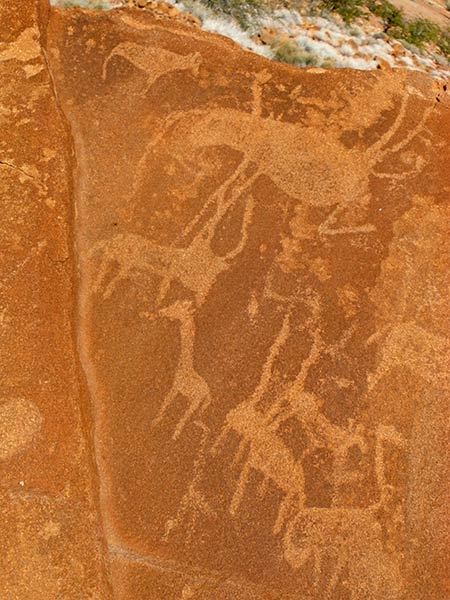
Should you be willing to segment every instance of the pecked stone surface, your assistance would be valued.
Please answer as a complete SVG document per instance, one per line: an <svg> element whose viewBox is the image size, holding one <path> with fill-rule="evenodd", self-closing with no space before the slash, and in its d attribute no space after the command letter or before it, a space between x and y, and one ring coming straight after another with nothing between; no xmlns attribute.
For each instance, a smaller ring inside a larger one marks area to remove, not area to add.
<svg viewBox="0 0 450 600"><path fill-rule="evenodd" d="M76 158L77 247L81 281L79 304L82 359L94 405L95 447L100 472L101 504L116 597L122 600L149 599L297 599L444 600L448 595L448 368L449 348L445 295L448 282L449 104L443 89L420 74L401 72L368 73L295 69L275 64L243 51L227 40L173 22L127 10L106 14L53 10L48 31L49 55L61 102L72 129Z"/></svg>
<svg viewBox="0 0 450 600"><path fill-rule="evenodd" d="M84 423L82 412L86 398L74 344L74 298L71 220L71 144L58 108L42 47L44 16L36 1L0 2L0 195L1 209L0 232L0 375L0 599L8 600L110 600L101 535L95 478L88 438L89 423Z"/></svg>
<svg viewBox="0 0 450 600"><path fill-rule="evenodd" d="M92 521L80 535L79 513L64 504L60 515L73 515L71 536L38 565L43 573L50 563L72 565L46 585L79 585L72 594L55 586L44 596L36 582L34 596L6 587L6 598L107 598L101 551L94 539L96 506L90 488L93 475L78 410L85 405L68 323L78 328L80 358L94 410L85 412L87 431L92 427L103 523L115 600L445 600L449 597L449 471L448 319L445 300L448 285L449 103L443 87L416 73L300 70L264 61L220 37L133 10L99 13L51 10L45 44L60 104L69 125L74 151L73 191L69 185L70 141L51 95L45 96L50 113L32 113L41 139L17 150L34 157L48 143L57 153L38 172L58 190L44 195L45 212L12 213L25 229L28 244L43 231L59 262L56 270L48 247L28 253L24 267L38 269L24 274L10 310L18 310L23 299L31 333L23 346L32 351L29 387L8 396L0 407L0 460L34 460L31 481L45 476L36 466L46 460L49 489L67 478ZM51 390L50 370L56 374L70 419L52 395L35 404L36 380ZM79 275L77 319L71 313L74 295L67 223L73 226ZM28 565L34 545L20 532L10 546ZM17 211L31 210L40 196L28 179L18 190L31 200L14 206ZM15 345L5 369L12 376L24 376ZM30 90L33 97L50 88L46 69ZM59 453L41 433L45 427L64 444ZM73 225L67 203L72 192L77 217ZM16 448L41 448L44 459ZM25 513L36 530L41 521L30 511ZM13 162L25 170L31 158ZM46 274L36 289L36 272ZM7 461L8 475L18 473Z"/></svg>

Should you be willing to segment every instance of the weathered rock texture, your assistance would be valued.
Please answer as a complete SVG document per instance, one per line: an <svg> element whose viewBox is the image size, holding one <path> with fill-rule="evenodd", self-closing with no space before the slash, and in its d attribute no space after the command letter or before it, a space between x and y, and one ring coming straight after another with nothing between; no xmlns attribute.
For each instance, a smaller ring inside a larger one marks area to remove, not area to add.
<svg viewBox="0 0 450 600"><path fill-rule="evenodd" d="M44 41L62 112L58 111L36 32L35 56L3 62L9 91L4 92L20 132L2 130L6 190L7 280L3 332L13 331L4 361L6 399L0 406L6 511L10 515L12 548L0 588L6 598L114 598L118 600L446 600L449 596L449 400L446 289L448 285L449 103L444 89L422 75L403 72L366 73L296 69L275 64L245 52L228 40L131 10L106 13L53 10ZM91 396L92 415L87 409L72 332ZM11 56L26 25L19 25L1 56ZM26 587L30 570L35 589L17 594L11 581ZM94 463L98 472L100 510L92 490ZM109 571L113 589L110 597L102 576ZM73 265L81 272L76 292L73 287ZM69 230L75 233L76 256L72 257ZM70 201L77 216L72 225ZM97 532L100 514L104 534ZM73 159L73 188L69 177Z"/></svg>
<svg viewBox="0 0 450 600"><path fill-rule="evenodd" d="M0 598L4 600L109 599L95 480L88 432L92 427L92 419L87 412L88 400L75 349L74 272L72 228L71 145L56 99L42 46L44 17L36 1L0 2L0 193L1 209L0 232L0 367L1 371L0 420Z"/></svg>

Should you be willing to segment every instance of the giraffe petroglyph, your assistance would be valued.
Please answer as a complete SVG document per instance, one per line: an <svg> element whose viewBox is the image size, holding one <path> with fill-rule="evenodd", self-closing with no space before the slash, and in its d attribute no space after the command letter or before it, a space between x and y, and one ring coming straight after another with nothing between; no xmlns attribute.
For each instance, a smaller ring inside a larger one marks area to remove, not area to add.
<svg viewBox="0 0 450 600"><path fill-rule="evenodd" d="M164 399L157 415L152 424L157 425L163 418L167 411L180 395L188 401L188 407L175 428L172 439L176 440L190 419L197 413L202 412L208 407L212 400L210 389L204 378L199 375L194 366L195 324L193 303L188 301L178 301L173 304L158 311L158 316L179 322L180 350L178 362L171 387Z"/></svg>

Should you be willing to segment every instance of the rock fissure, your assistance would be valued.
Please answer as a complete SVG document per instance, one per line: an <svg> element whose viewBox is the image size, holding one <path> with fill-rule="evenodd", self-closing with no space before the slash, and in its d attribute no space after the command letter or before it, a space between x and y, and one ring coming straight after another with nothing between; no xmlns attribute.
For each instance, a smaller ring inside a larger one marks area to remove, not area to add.
<svg viewBox="0 0 450 600"><path fill-rule="evenodd" d="M79 170L72 128L60 101L58 92L48 55L47 44L47 34L51 9L47 0L41 0L40 20L41 42L41 50L56 106L65 130L68 144L67 155L69 167L71 198L69 209L69 219L68 228L70 239L68 247L70 252L67 258L56 262L62 265L71 258L74 309L72 315L72 329L80 388L83 392L79 407L84 427L85 438L88 444L91 470L94 482L95 498L99 511L99 530L97 534L104 551L103 565L107 575L109 591L108 597L115 598L110 569L110 559L108 547L108 541L103 522L104 518L100 500L101 482L93 431L95 431L95 397L91 388L89 377L89 370L86 366L86 360L82 347L83 332L82 328L81 299L81 278L78 248L77 213L77 187L79 183Z"/></svg>

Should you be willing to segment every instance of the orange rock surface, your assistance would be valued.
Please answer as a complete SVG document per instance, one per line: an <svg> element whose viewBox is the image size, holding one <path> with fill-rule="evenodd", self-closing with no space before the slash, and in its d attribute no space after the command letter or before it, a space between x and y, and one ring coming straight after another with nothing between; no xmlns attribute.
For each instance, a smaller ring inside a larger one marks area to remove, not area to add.
<svg viewBox="0 0 450 600"><path fill-rule="evenodd" d="M292 68L247 53L225 38L134 8L105 13L55 9L35 14L32 2L2 10L12 27L0 53L2 118L14 124L1 130L0 172L5 210L0 239L5 248L2 366L5 372L0 417L1 502L7 539L6 568L0 572L0 597L131 600L446 600L449 596L449 357L448 318L450 102L444 86L419 73L391 70L372 72Z"/></svg>
<svg viewBox="0 0 450 600"><path fill-rule="evenodd" d="M1 380L0 409L0 599L5 600L110 599L106 575L104 546L97 497L97 477L94 469L90 431L92 427L87 391L76 350L76 330L72 216L73 212L72 144L56 98L43 46L45 42L45 5L29 1L0 3L0 192L1 210L0 233L0 358Z"/></svg>

